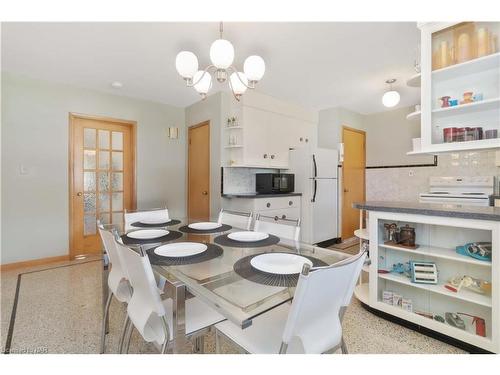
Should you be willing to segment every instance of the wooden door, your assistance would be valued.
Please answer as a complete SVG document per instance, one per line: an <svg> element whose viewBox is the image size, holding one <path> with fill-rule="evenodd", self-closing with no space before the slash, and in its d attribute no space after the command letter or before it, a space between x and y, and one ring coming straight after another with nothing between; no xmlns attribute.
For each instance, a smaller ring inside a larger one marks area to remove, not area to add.
<svg viewBox="0 0 500 375"><path fill-rule="evenodd" d="M344 126L342 136L344 147L344 160L342 166L342 237L343 241L354 236L354 232L359 226L359 210L352 208L353 202L361 202L365 200L365 169L366 165L365 136L365 132L360 130L348 128Z"/></svg>
<svg viewBox="0 0 500 375"><path fill-rule="evenodd" d="M188 217L199 220L209 220L210 214L210 123L207 121L190 127L188 131Z"/></svg>
<svg viewBox="0 0 500 375"><path fill-rule="evenodd" d="M133 122L70 114L70 192L70 257L86 254L101 253L102 247L96 225L98 219L105 224L123 224L123 213L125 209L135 209L135 123Z"/></svg>

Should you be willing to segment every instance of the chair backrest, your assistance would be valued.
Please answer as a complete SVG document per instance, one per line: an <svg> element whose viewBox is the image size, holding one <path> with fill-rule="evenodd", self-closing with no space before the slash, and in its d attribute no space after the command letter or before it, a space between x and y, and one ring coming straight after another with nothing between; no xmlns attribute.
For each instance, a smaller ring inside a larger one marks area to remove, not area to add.
<svg viewBox="0 0 500 375"><path fill-rule="evenodd" d="M135 228L131 226L132 223L143 220L150 220L166 222L170 220L169 213L167 208L159 208L155 209L136 211L125 211L124 216L125 227L125 231L128 231Z"/></svg>
<svg viewBox="0 0 500 375"><path fill-rule="evenodd" d="M299 338L306 353L313 353L320 354L332 349L340 344L342 335L342 328L339 314L342 307L352 295L351 285L357 281L367 253L361 253L351 257L348 261L342 261L330 266L311 269L305 266L300 276L283 334L283 343L287 345L295 338Z"/></svg>
<svg viewBox="0 0 500 375"><path fill-rule="evenodd" d="M258 214L256 217L254 228L255 231L259 231L268 233L273 234L281 238L287 239L295 241L299 241L300 233L300 219L294 219L280 218L277 216L272 217Z"/></svg>
<svg viewBox="0 0 500 375"><path fill-rule="evenodd" d="M127 269L129 277L129 281L133 289L132 297L127 306L128 315L135 327L147 342L157 341L161 346L165 339L161 317L165 316L166 312L159 293L152 268L148 257L141 248L130 248L116 241L115 242L117 249L122 252L122 256Z"/></svg>
<svg viewBox="0 0 500 375"><path fill-rule="evenodd" d="M127 270L125 266L120 252L117 250L115 242L115 229L109 226L106 229L98 220L97 224L100 236L105 250L111 264L110 271L108 277L108 286L117 299L122 302L125 302L129 300L131 296L131 292L127 282L128 278Z"/></svg>
<svg viewBox="0 0 500 375"><path fill-rule="evenodd" d="M253 215L250 211L250 213L226 210L222 209L219 214L218 221L219 224L225 224L230 225L236 228L247 230L250 230Z"/></svg>

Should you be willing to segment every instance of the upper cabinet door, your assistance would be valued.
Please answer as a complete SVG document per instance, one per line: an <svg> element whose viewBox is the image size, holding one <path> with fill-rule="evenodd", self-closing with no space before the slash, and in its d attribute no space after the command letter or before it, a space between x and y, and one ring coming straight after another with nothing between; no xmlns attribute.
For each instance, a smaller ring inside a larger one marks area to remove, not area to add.
<svg viewBox="0 0 500 375"><path fill-rule="evenodd" d="M422 34L422 148L424 152L437 152L496 148L500 147L500 75L500 55L499 48L500 22L463 22L455 24L430 23L421 26Z"/></svg>
<svg viewBox="0 0 500 375"><path fill-rule="evenodd" d="M270 132L272 128L272 124L269 118L269 112L254 108L244 106L242 111L244 124L244 164L248 166L258 166L267 167L270 163L271 148L272 140L270 136Z"/></svg>

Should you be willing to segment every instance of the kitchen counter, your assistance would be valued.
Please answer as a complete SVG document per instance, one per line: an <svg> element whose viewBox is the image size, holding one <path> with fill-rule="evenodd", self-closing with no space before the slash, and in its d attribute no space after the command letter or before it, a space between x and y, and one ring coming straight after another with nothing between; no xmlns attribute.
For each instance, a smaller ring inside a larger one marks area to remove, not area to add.
<svg viewBox="0 0 500 375"><path fill-rule="evenodd" d="M366 202L359 202L353 203L353 208L362 209L369 211L389 212L415 214L430 216L450 217L480 220L500 221L500 207L465 206L457 205L436 204L412 202L399 202L370 201Z"/></svg>
<svg viewBox="0 0 500 375"><path fill-rule="evenodd" d="M227 198L248 198L252 199L257 198L269 198L282 197L297 196L301 196L302 194L303 193L299 193L293 192L295 193L285 193L263 194L254 193L246 194L222 194L222 197Z"/></svg>

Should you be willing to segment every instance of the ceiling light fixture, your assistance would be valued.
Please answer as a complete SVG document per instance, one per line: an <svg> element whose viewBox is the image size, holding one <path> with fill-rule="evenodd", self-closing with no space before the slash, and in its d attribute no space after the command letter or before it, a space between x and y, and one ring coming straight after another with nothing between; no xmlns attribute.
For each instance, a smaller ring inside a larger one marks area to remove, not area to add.
<svg viewBox="0 0 500 375"><path fill-rule="evenodd" d="M210 47L210 59L212 64L207 67L203 70L199 70L198 60L195 54L189 51L182 51L177 54L175 65L178 73L182 76L186 83L187 87L192 87L205 99L212 86L212 73L219 83L223 83L227 80L234 96L238 102L247 89L254 89L258 81L260 81L265 72L265 62L260 56L252 55L245 60L243 68L243 72L239 72L232 64L234 59L234 47L229 41L222 38L223 30L223 23L220 22L219 31L220 35L219 39L215 40Z"/></svg>
<svg viewBox="0 0 500 375"><path fill-rule="evenodd" d="M119 89L123 87L123 84L122 83L118 81L115 81L110 84L110 85L112 88Z"/></svg>
<svg viewBox="0 0 500 375"><path fill-rule="evenodd" d="M382 102L384 106L390 108L395 106L399 103L400 99L400 94L396 91L392 89L392 84L396 82L396 79L389 79L385 82L390 85L390 90L384 93L383 97L382 98Z"/></svg>

